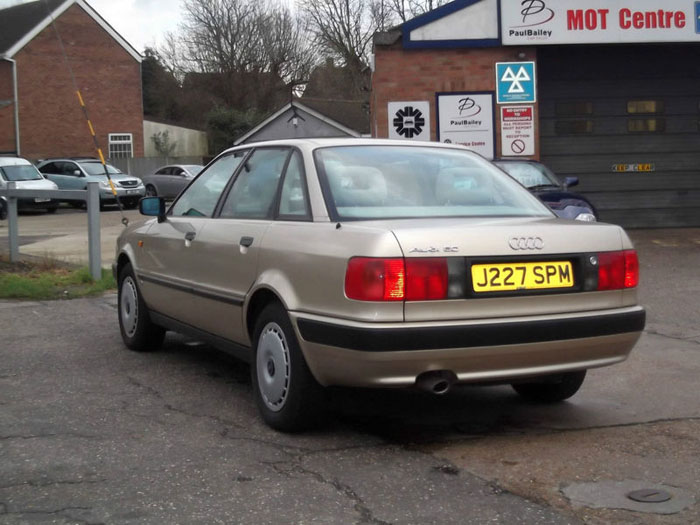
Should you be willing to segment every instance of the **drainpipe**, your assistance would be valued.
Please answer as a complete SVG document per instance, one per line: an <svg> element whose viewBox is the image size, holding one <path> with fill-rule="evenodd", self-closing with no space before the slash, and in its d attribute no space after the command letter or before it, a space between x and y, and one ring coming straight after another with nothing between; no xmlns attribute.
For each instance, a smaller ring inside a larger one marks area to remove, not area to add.
<svg viewBox="0 0 700 525"><path fill-rule="evenodd" d="M1 58L11 63L12 65L13 93L14 116L15 134L15 141L16 155L21 156L20 145L19 113L18 96L17 65L15 60L3 55Z"/></svg>

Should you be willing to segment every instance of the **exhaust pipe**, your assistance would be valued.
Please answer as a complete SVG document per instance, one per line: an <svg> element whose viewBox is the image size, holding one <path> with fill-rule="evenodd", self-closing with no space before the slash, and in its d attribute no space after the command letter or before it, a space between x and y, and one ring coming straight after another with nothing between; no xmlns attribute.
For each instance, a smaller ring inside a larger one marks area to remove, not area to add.
<svg viewBox="0 0 700 525"><path fill-rule="evenodd" d="M422 373L416 378L415 386L424 391L437 395L445 395L457 381L457 377L455 373L449 370L436 370Z"/></svg>

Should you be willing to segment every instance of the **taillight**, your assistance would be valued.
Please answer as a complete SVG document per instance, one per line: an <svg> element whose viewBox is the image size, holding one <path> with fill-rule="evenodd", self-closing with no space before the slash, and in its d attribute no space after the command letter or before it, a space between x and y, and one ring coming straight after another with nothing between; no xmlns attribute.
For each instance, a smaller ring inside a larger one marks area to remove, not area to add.
<svg viewBox="0 0 700 525"><path fill-rule="evenodd" d="M365 301L403 301L405 296L405 271L403 258L395 258L387 259L356 257L349 260L345 281L345 291L347 298Z"/></svg>
<svg viewBox="0 0 700 525"><path fill-rule="evenodd" d="M628 250L616 252L606 252L598 254L598 290L612 290L637 287L639 280L639 268L637 254L635 250Z"/></svg>
<svg viewBox="0 0 700 525"><path fill-rule="evenodd" d="M449 281L447 259L443 258L391 258L387 259L356 257L349 260L345 280L345 291L347 298L365 301L400 301L407 300L414 301L447 299Z"/></svg>
<svg viewBox="0 0 700 525"><path fill-rule="evenodd" d="M438 300L447 298L448 282L448 273L447 260L444 258L410 258L406 260L406 300L418 301L425 300Z"/></svg>

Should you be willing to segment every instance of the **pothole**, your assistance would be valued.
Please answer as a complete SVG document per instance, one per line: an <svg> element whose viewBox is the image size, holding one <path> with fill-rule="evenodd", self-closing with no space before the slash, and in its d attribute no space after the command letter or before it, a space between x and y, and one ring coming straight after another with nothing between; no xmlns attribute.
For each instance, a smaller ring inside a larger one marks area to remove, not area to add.
<svg viewBox="0 0 700 525"><path fill-rule="evenodd" d="M575 506L583 506L593 508L620 509L653 514L676 514L695 504L695 498L693 494L680 488L637 480L630 480L618 481L604 480L606 481L574 483L561 489L562 494Z"/></svg>

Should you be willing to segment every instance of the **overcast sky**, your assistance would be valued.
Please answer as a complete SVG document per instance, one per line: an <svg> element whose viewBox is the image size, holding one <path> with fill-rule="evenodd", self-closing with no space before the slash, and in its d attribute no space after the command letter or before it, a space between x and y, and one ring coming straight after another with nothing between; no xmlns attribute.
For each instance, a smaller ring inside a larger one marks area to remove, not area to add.
<svg viewBox="0 0 700 525"><path fill-rule="evenodd" d="M166 32L176 30L182 13L180 0L87 0L87 2L127 40L140 52L147 46L161 43ZM0 9L6 7L26 2L28 0L0 0ZM294 0L282 0L288 4L292 4Z"/></svg>

